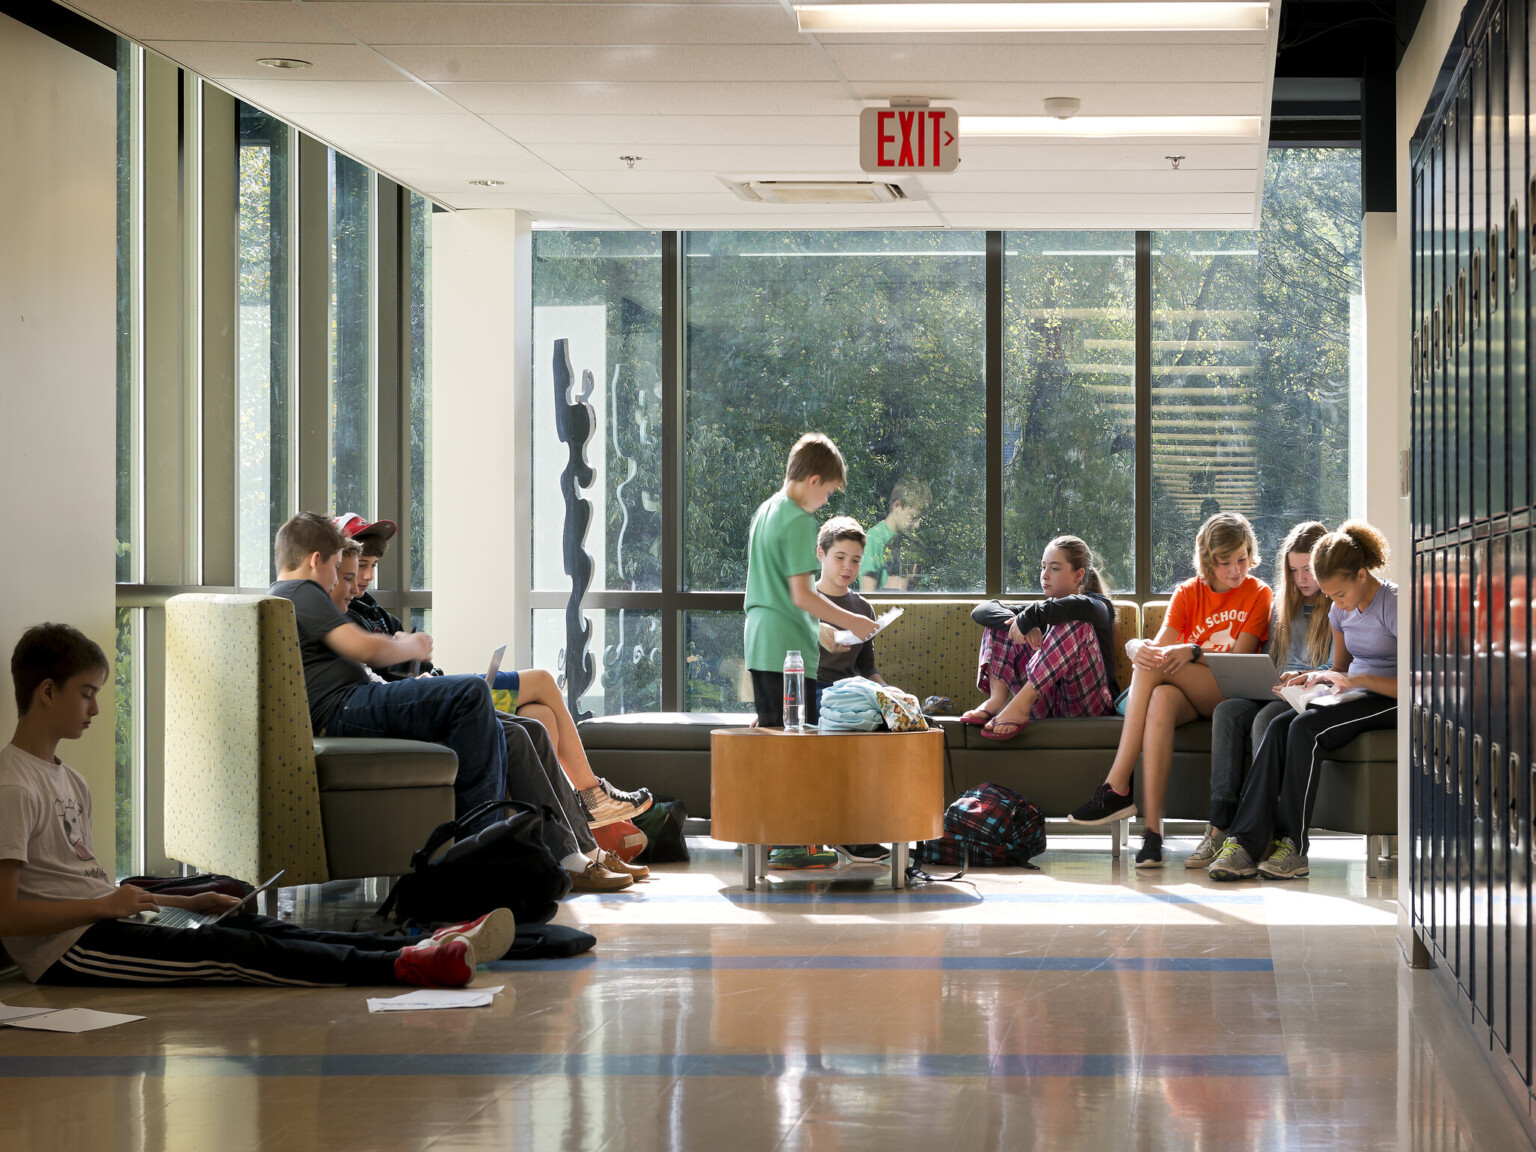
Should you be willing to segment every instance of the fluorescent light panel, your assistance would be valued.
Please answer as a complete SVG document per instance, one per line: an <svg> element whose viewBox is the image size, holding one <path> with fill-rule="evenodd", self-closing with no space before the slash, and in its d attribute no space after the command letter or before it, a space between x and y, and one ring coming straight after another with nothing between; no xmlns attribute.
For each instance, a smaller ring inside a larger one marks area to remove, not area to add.
<svg viewBox="0 0 1536 1152"><path fill-rule="evenodd" d="M1260 130L1261 118L1255 116L1079 116L1064 120L1050 117L1004 116L960 116L961 137L1031 137L1054 138L1076 137L1099 138L1126 137L1218 137L1256 139Z"/></svg>
<svg viewBox="0 0 1536 1152"><path fill-rule="evenodd" d="M1066 3L1045 1L1036 3L863 3L795 5L800 31L818 33L886 33L1059 31L1261 31L1267 28L1269 4L1261 2L1234 2L1227 0L1164 2L1095 2L1088 0Z"/></svg>

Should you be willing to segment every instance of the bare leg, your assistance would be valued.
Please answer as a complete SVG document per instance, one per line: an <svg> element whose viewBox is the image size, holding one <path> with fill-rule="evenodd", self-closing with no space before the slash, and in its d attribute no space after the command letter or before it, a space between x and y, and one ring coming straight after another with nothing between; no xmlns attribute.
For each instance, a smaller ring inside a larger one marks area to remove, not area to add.
<svg viewBox="0 0 1536 1152"><path fill-rule="evenodd" d="M1222 698L1208 667L1191 662L1170 677L1159 671L1137 668L1133 675L1119 747L1107 780L1117 792L1127 792L1137 761L1141 756L1152 692L1159 686L1171 684L1179 689L1201 717L1208 717ZM1191 715L1185 722L1197 718Z"/></svg>
<svg viewBox="0 0 1536 1152"><path fill-rule="evenodd" d="M574 722L552 676L546 671L535 669L519 672L518 705L517 714L540 721L547 729L557 757L571 784L578 791L596 786L597 780L586 755Z"/></svg>
<svg viewBox="0 0 1536 1152"><path fill-rule="evenodd" d="M993 677L990 682L990 693L987 699L980 705L964 715L969 715L973 712L984 710L995 717L1001 714L1010 701L1009 693L1007 688L1000 678Z"/></svg>
<svg viewBox="0 0 1536 1152"><path fill-rule="evenodd" d="M1149 831L1160 833L1167 781L1171 768L1174 732L1178 726L1199 718L1194 706L1180 689L1171 683L1164 683L1153 688L1148 709L1142 752L1144 813L1146 827Z"/></svg>
<svg viewBox="0 0 1536 1152"><path fill-rule="evenodd" d="M993 723L1027 723L1031 718L1033 709L1038 699L1039 694L1035 687L1026 681L1004 708L993 709L995 714Z"/></svg>

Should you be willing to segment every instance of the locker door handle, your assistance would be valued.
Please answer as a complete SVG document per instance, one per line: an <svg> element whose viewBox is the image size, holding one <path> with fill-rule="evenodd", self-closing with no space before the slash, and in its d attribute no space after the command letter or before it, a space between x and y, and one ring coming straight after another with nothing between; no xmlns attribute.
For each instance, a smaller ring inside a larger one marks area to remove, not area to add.
<svg viewBox="0 0 1536 1152"><path fill-rule="evenodd" d="M1508 760L1507 779L1507 805L1510 813L1508 824L1511 848L1519 849L1522 843L1523 823L1519 817L1519 797L1520 763L1518 754L1511 753Z"/></svg>
<svg viewBox="0 0 1536 1152"><path fill-rule="evenodd" d="M1481 734L1474 733L1472 739L1472 757L1470 761L1471 791L1471 799L1474 818L1481 818L1482 813L1481 798L1481 775L1483 739Z"/></svg>
<svg viewBox="0 0 1536 1152"><path fill-rule="evenodd" d="M1439 714L1435 714L1431 731L1430 761L1432 768L1432 782L1437 788L1441 781L1441 774L1445 748L1442 738L1442 726Z"/></svg>
<svg viewBox="0 0 1536 1152"><path fill-rule="evenodd" d="M1464 806L1466 797L1467 752L1466 729L1458 726L1454 745L1456 762L1456 794L1458 806Z"/></svg>

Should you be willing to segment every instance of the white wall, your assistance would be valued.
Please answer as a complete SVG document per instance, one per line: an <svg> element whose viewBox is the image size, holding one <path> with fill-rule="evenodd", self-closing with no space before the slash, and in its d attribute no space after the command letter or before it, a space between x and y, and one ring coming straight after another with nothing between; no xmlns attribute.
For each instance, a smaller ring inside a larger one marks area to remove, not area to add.
<svg viewBox="0 0 1536 1152"><path fill-rule="evenodd" d="M0 531L5 561L0 567L0 651L7 660L22 630L44 620L69 622L87 632L112 658L115 632L115 72L10 19L0 15L0 276ZM97 854L110 870L114 851L114 776L113 697L110 678L100 698L102 714L81 742L60 748L61 757L85 775L94 797L93 833ZM8 672L0 699L0 739L10 739L16 712Z"/></svg>
<svg viewBox="0 0 1536 1152"><path fill-rule="evenodd" d="M1396 235L1398 277L1395 307L1398 322L1394 341L1398 364L1410 365L1411 267L1411 142L1456 29L1464 4L1456 0L1427 0L1414 35L1397 70L1397 202L1403 222ZM1399 698L1403 705L1399 711L1398 739L1399 879L1405 881L1411 830L1408 814L1410 748L1406 709L1411 697L1410 661L1411 650L1409 597L1404 596L1399 602ZM1394 543L1400 553L1397 570L1405 582L1410 574L1408 549L1412 547L1409 500L1399 498ZM1404 400L1397 414L1396 429L1398 452L1409 448L1411 412L1407 399L1410 391L1406 381L1400 386ZM1399 884L1399 937L1406 949L1411 944L1405 885Z"/></svg>
<svg viewBox="0 0 1536 1152"><path fill-rule="evenodd" d="M530 665L531 511L529 445L531 441L531 219L525 214L503 210L433 213L432 310L433 425L432 429L434 661L451 671L482 671L494 645L509 644L504 668Z"/></svg>

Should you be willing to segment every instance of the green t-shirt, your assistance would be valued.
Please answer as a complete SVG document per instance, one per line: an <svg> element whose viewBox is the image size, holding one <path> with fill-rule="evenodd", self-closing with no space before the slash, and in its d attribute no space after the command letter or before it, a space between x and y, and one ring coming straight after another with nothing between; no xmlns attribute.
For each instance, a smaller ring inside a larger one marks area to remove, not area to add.
<svg viewBox="0 0 1536 1152"><path fill-rule="evenodd" d="M885 520L881 520L868 530L865 549L860 568L860 576L874 576L876 589L883 588L890 574L889 567L889 547L897 534Z"/></svg>
<svg viewBox="0 0 1536 1152"><path fill-rule="evenodd" d="M807 681L816 678L818 663L818 622L790 599L789 577L820 571L815 552L818 529L817 520L781 491L764 502L755 513L750 526L748 566L744 604L746 612L745 653L748 670L781 672L787 651L797 649L802 653Z"/></svg>

